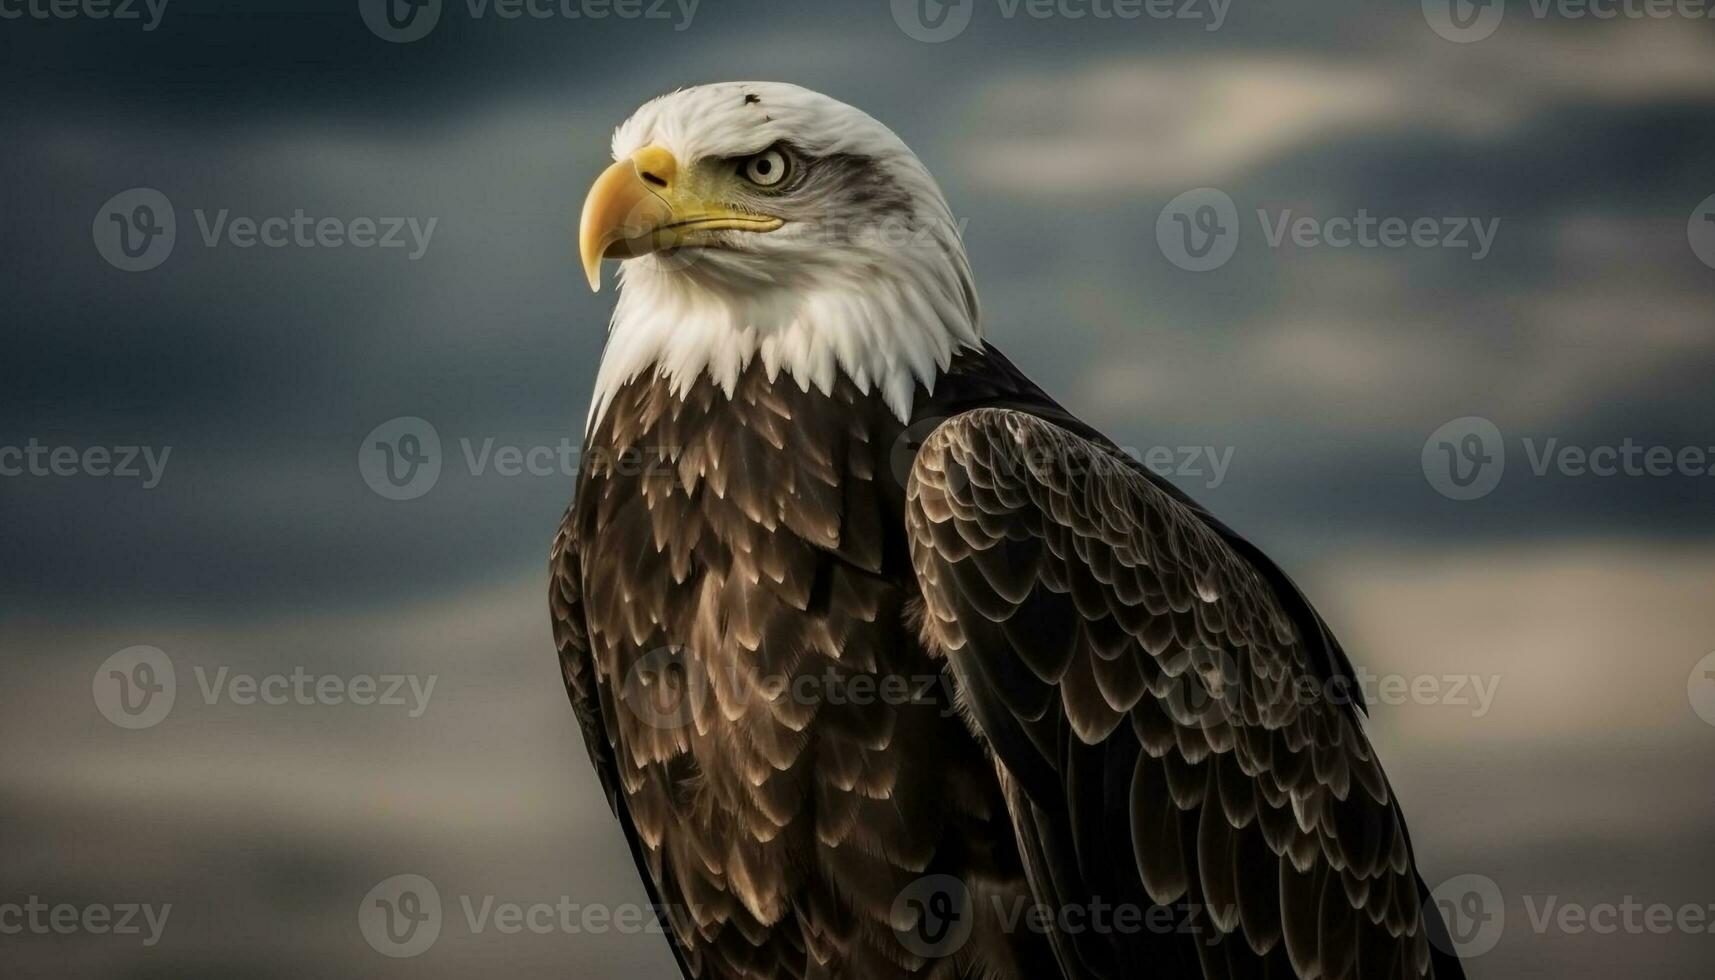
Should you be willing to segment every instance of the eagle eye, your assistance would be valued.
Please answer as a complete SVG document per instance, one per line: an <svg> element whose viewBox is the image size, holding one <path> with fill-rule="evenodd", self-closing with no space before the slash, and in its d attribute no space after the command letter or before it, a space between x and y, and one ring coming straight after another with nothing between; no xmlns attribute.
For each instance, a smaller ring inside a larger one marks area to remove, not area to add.
<svg viewBox="0 0 1715 980"><path fill-rule="evenodd" d="M790 175L793 165L791 158L779 148L771 148L741 160L740 168L742 175L753 184L766 188L780 186Z"/></svg>

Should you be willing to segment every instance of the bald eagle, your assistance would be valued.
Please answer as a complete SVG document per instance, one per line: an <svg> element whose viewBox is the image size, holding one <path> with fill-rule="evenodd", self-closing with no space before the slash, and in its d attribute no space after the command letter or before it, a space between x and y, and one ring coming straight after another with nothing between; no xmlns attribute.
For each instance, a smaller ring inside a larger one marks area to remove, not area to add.
<svg viewBox="0 0 1715 980"><path fill-rule="evenodd" d="M789 84L732 82L685 89L647 103L615 131L611 164L587 194L578 235L586 275L598 290L603 259L620 259L621 286L591 405L576 492L551 551L551 612L562 672L590 755L685 977L696 978L994 979L1463 977L1417 869L1400 808L1363 729L1347 656L1298 588L1268 557L1046 395L982 337L976 291L952 211L924 164L889 129L853 107Z"/></svg>

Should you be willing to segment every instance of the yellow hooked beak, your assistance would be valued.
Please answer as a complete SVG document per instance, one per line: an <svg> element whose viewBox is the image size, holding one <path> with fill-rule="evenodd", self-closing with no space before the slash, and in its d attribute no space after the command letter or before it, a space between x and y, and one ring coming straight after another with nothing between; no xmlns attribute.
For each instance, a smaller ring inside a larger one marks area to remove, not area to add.
<svg viewBox="0 0 1715 980"><path fill-rule="evenodd" d="M595 182L587 196L580 221L579 242L581 260L592 291L600 291L600 264L603 258L626 259L682 245L699 244L697 232L731 229L768 232L785 224L781 218L738 209L719 202L720 179L687 180L679 171L678 162L668 150L652 144L611 165Z"/></svg>

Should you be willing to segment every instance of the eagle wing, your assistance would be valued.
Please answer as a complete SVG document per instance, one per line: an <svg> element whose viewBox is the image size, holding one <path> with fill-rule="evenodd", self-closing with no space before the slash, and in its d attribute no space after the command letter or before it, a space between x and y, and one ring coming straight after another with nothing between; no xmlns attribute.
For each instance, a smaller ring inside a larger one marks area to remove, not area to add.
<svg viewBox="0 0 1715 980"><path fill-rule="evenodd" d="M915 571L924 596L924 640L949 662L972 727L993 752L1037 900L1062 924L1050 933L1068 979L1138 976L1382 978L1461 977L1457 961L1427 941L1440 916L1424 917L1424 893L1400 811L1342 680L1344 659L1315 615L1273 567L1117 450L1025 412L985 407L941 422L917 453L907 492L906 521Z"/></svg>
<svg viewBox="0 0 1715 980"><path fill-rule="evenodd" d="M652 908L665 934L672 935L671 910L662 902L654 873L645 857L641 840L627 808L622 804L616 748L610 732L618 730L604 720L601 694L594 661L590 652L584 610L582 572L578 558L575 502L565 515L550 552L550 603L552 630L562 670L563 679L593 765L612 811L621 823L629 849L638 868ZM684 978L697 977L687 959L687 952L677 941L669 943Z"/></svg>

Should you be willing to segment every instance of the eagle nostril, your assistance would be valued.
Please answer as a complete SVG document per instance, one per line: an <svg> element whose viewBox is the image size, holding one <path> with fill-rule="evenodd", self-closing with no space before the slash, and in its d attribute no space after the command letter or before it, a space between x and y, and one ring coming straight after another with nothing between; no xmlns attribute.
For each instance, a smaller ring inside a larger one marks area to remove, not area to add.
<svg viewBox="0 0 1715 980"><path fill-rule="evenodd" d="M645 182L655 186L665 188L669 184L666 180L653 173L646 171L642 171L641 176Z"/></svg>

